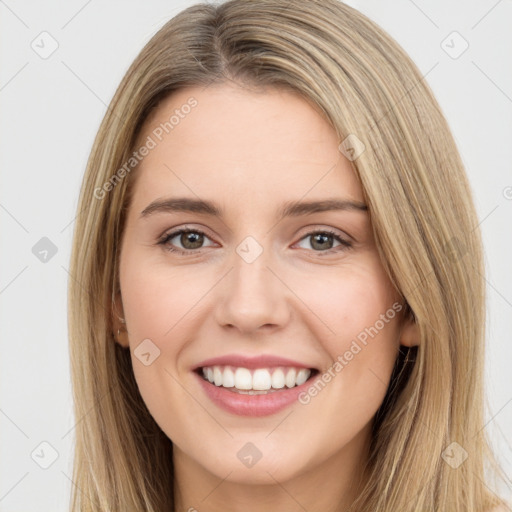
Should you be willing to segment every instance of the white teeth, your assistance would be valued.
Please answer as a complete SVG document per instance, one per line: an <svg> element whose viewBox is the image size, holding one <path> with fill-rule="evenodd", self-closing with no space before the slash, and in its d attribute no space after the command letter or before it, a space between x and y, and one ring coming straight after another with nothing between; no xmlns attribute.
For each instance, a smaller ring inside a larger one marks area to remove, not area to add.
<svg viewBox="0 0 512 512"><path fill-rule="evenodd" d="M283 388L285 385L285 376L283 371L279 368L273 372L272 377L272 388L279 389Z"/></svg>
<svg viewBox="0 0 512 512"><path fill-rule="evenodd" d="M219 387L233 388L247 394L261 394L267 392L271 392L285 387L290 388L303 384L310 376L311 370L303 368L284 367L256 369L252 371L246 368L240 367L236 368L228 366L217 366L202 368L202 372L205 379Z"/></svg>
<svg viewBox="0 0 512 512"><path fill-rule="evenodd" d="M310 374L310 371L302 368L302 369L299 370L296 377L296 384L299 385L303 384L308 378Z"/></svg>
<svg viewBox="0 0 512 512"><path fill-rule="evenodd" d="M223 374L222 385L225 387L234 387L235 385L235 379L233 371L228 367L227 366L224 370Z"/></svg>
<svg viewBox="0 0 512 512"><path fill-rule="evenodd" d="M223 381L223 374L221 370L218 366L215 366L213 369L214 382L216 386L221 386Z"/></svg>
<svg viewBox="0 0 512 512"><path fill-rule="evenodd" d="M251 374L249 370L245 368L237 368L235 372L234 379L234 387L241 390L248 390L252 389L252 378Z"/></svg>
<svg viewBox="0 0 512 512"><path fill-rule="evenodd" d="M257 390L269 390L271 387L271 376L268 370L264 369L256 369L252 377L252 389Z"/></svg>
<svg viewBox="0 0 512 512"><path fill-rule="evenodd" d="M286 386L289 388L291 388L295 386L296 371L292 368L287 372L285 380Z"/></svg>

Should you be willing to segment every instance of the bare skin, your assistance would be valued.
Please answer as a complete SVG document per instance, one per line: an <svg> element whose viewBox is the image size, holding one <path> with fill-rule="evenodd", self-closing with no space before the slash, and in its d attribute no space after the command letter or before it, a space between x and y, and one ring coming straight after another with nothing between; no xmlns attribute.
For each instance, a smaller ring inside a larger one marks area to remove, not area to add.
<svg viewBox="0 0 512 512"><path fill-rule="evenodd" d="M367 211L356 209L332 210L279 219L278 212L284 202L340 199L363 204L362 190L350 163L340 151L336 132L310 104L294 93L273 89L260 93L228 84L184 89L163 101L146 122L138 139L141 145L156 127L193 96L199 104L141 161L122 241L120 265L120 294L116 306L128 329L117 341L131 350L135 376L142 396L155 420L174 444L176 510L219 511L346 511L357 494L370 439L371 422L384 397L399 346L414 346L419 338L416 326L398 313L388 320L348 362L307 404L296 402L273 415L249 417L226 412L208 398L191 368L205 359L232 353L251 355L272 354L297 360L325 372L350 349L354 340L400 302L379 260ZM223 218L203 213L160 211L145 216L140 213L154 201L174 197L210 200L223 211ZM145 366L133 352L147 338L161 351L152 364ZM249 264L235 250L250 235L264 251ZM246 467L236 454L248 442L256 446L263 456L253 467ZM199 246L180 234L158 245L163 236L183 227L205 233ZM326 230L335 232L320 241L318 235ZM169 247L183 250L186 254L168 251Z"/></svg>

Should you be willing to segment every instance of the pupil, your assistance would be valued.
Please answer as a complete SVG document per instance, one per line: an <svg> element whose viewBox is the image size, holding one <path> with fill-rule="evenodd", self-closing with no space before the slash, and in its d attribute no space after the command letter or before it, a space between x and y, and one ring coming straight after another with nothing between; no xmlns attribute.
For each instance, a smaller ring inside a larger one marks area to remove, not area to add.
<svg viewBox="0 0 512 512"><path fill-rule="evenodd" d="M312 246L315 248L315 244L319 246L317 248L321 248L319 249L325 248L325 242L327 242L332 236L333 235L323 234L318 234L313 236L313 242ZM317 240L321 239L320 244L317 244Z"/></svg>
<svg viewBox="0 0 512 512"><path fill-rule="evenodd" d="M190 248L192 249L200 247L202 243L202 235L198 233L188 232L187 233L183 233L182 236L181 243L182 243L184 247ZM188 246L186 245L189 244Z"/></svg>

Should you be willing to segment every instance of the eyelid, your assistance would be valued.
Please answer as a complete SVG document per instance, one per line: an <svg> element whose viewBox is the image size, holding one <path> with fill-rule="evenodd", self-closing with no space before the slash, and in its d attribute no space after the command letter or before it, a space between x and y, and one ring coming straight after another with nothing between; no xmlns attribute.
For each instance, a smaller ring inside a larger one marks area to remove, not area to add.
<svg viewBox="0 0 512 512"><path fill-rule="evenodd" d="M165 229L161 235L156 238L159 240L166 238L170 235L176 235L184 231L188 231L200 233L206 236L212 240L215 238L210 235L210 230L207 228L200 225L194 225L184 224L182 225L178 225L174 227Z"/></svg>
<svg viewBox="0 0 512 512"><path fill-rule="evenodd" d="M345 231L339 229L331 226L319 224L312 224L301 228L306 230L304 234L301 236L301 240L305 236L312 233L317 232L327 232L337 236L349 243L354 243L356 242L355 238L354 238Z"/></svg>

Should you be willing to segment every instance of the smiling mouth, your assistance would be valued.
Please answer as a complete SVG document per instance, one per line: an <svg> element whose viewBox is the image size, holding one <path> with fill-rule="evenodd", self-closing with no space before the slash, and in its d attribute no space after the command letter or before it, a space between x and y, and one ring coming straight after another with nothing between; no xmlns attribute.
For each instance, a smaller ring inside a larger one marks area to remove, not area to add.
<svg viewBox="0 0 512 512"><path fill-rule="evenodd" d="M222 387L234 393L253 395L268 394L294 388L303 384L317 375L319 371L313 368L304 368L285 366L280 366L268 368L264 368L250 369L242 367L235 367L227 365L217 365L213 366L196 368L195 372L204 380L217 387Z"/></svg>

